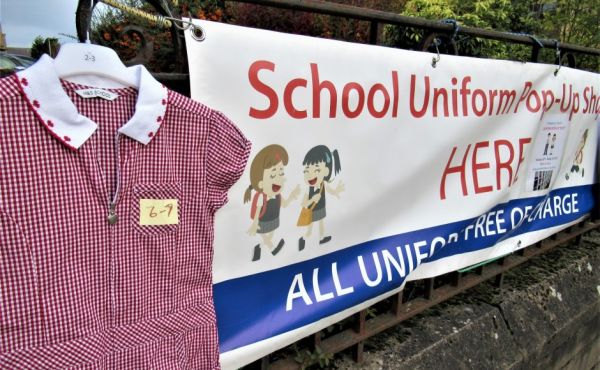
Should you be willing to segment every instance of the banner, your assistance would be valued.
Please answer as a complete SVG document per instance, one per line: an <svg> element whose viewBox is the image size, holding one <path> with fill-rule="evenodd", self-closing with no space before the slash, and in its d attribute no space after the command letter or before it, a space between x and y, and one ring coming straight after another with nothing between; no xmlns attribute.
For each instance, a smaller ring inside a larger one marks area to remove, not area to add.
<svg viewBox="0 0 600 370"><path fill-rule="evenodd" d="M507 254L534 243L582 219L593 207L591 188L594 177L597 130L600 112L600 75L562 67L555 76L556 66L443 55L435 68L431 64L433 54L284 34L209 22L199 22L207 36L201 43L186 35L193 99L225 113L254 144L244 175L229 191L229 203L216 214L214 252L214 296L217 313L222 367L237 368L319 330L401 289L406 280L432 277Z"/></svg>

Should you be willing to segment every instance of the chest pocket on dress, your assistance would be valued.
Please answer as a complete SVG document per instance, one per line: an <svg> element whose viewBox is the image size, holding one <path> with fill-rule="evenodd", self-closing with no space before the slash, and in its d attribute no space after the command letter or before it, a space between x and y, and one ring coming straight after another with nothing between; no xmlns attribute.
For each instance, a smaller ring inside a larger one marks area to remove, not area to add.
<svg viewBox="0 0 600 370"><path fill-rule="evenodd" d="M174 283L176 275L176 265L177 245L179 237L180 226L184 218L183 195L180 183L154 183L150 184L134 184L131 193L130 205L131 209L129 221L135 241L119 252L119 263L114 270L117 277L116 288L119 293L117 300L118 309L117 314L120 324L126 325L163 316L173 309L173 299ZM177 213L171 217L176 217L177 223L169 224L140 224L140 212L147 212L145 220L151 220L170 211ZM177 207L167 208L168 202L159 202L166 200L177 200ZM158 201L143 204L140 208L140 199L154 200Z"/></svg>
<svg viewBox="0 0 600 370"><path fill-rule="evenodd" d="M183 219L183 203L181 187L181 183L158 183L154 184L135 184L132 189L131 206L131 222L135 231L140 234L146 236L158 236L176 233Z"/></svg>

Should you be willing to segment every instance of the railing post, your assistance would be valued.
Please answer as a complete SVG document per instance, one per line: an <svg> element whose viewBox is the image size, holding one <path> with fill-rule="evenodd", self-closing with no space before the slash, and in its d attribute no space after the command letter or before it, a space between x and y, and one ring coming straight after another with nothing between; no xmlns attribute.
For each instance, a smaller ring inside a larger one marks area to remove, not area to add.
<svg viewBox="0 0 600 370"><path fill-rule="evenodd" d="M592 185L592 192L594 200L594 206L591 212L591 219L592 221L596 221L600 219L600 182L597 182ZM596 170L600 172L600 157L597 161L596 166ZM597 178L596 181L600 181Z"/></svg>
<svg viewBox="0 0 600 370"><path fill-rule="evenodd" d="M496 275L494 282L494 286L498 288L498 289L502 289L502 287L504 279L504 274L502 273L498 273L500 274Z"/></svg>
<svg viewBox="0 0 600 370"><path fill-rule="evenodd" d="M269 359L270 355L265 355L261 360L260 366L261 370L267 370L269 369L270 361Z"/></svg>
<svg viewBox="0 0 600 370"><path fill-rule="evenodd" d="M451 281L451 285L455 287L458 287L460 284L462 276L461 272L457 271L453 271L455 272L452 272Z"/></svg>
<svg viewBox="0 0 600 370"><path fill-rule="evenodd" d="M539 60L539 56L540 48L537 44L534 43L532 47L531 60L531 62L535 62L536 64Z"/></svg>
<svg viewBox="0 0 600 370"><path fill-rule="evenodd" d="M392 298L392 312L396 317L400 316L401 312L402 312L403 298L403 290L395 294Z"/></svg>
<svg viewBox="0 0 600 370"><path fill-rule="evenodd" d="M379 22L375 21L371 21L370 24L369 40L369 44L375 45L379 43Z"/></svg>
<svg viewBox="0 0 600 370"><path fill-rule="evenodd" d="M322 332L320 331L313 335L313 343L314 349L319 348L320 348L321 344L321 342Z"/></svg>
<svg viewBox="0 0 600 370"><path fill-rule="evenodd" d="M364 348L364 341L362 338L365 334L365 325L367 309L361 310L358 316L359 320L354 329L359 335L362 339L353 347L353 360L358 363L363 362Z"/></svg>
<svg viewBox="0 0 600 370"><path fill-rule="evenodd" d="M425 285L425 289L424 298L427 299L432 299L432 298L434 294L434 278L427 278L429 279L424 279Z"/></svg>

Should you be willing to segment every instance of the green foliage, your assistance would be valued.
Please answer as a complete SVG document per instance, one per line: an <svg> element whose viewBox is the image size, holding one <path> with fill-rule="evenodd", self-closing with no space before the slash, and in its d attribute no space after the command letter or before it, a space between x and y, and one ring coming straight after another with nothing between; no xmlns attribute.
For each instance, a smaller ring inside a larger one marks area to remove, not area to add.
<svg viewBox="0 0 600 370"><path fill-rule="evenodd" d="M467 26L487 29L506 30L510 28L510 15L512 11L512 6L509 0L409 0L402 13L403 15L420 17L432 20L455 20L459 26ZM458 36L455 40L461 55L496 58L507 58L508 56L506 44L491 40ZM414 49L422 48L421 41L425 35L424 31L405 27L386 26L384 33L386 45ZM446 34L443 40L448 44L452 36ZM429 51L435 51L434 47L430 47ZM449 49L439 51L444 52Z"/></svg>
<svg viewBox="0 0 600 370"><path fill-rule="evenodd" d="M539 0L329 0L349 5L381 10L438 21L454 19L460 27L473 27L518 33L591 47L600 48L600 8L595 0L557 0L551 3L543 3ZM191 13L193 17L277 31L365 43L369 41L370 26L369 22L298 11L284 10L271 7L220 0L180 0L177 11L185 15ZM114 48L125 61L134 57L140 45L140 37L133 32L123 33L125 26L131 24L146 28L146 40L152 43L153 57L147 67L156 72L172 72L177 70L171 33L107 6L103 12L95 12L92 30L92 41ZM454 40L459 55L527 61L531 58L531 46L466 36L458 34ZM385 45L407 49L421 50L426 39L430 42L428 51L436 52L426 31L414 28L385 25L379 41ZM452 32L436 36L442 41L439 47L441 53L455 53L451 42ZM596 70L600 67L599 57L578 57L581 67ZM155 13L157 12L143 0L121 0L126 4ZM545 48L541 53L543 62L554 63L554 52Z"/></svg>
<svg viewBox="0 0 600 370"><path fill-rule="evenodd" d="M403 15L415 16L433 20L454 19L459 25L531 35L541 38L558 39L565 42L596 48L600 47L600 11L596 0L559 0L555 3L541 3L536 0L408 0L402 12ZM491 58L520 60L525 61L530 59L532 46L527 46L486 39L464 37L459 35L456 39L459 55ZM384 30L384 43L391 46L412 49L420 49L420 42L427 35L421 30L387 25ZM584 59L583 68L598 69L598 57ZM449 42L451 35L442 35L442 41ZM554 62L550 56L550 60L544 59L545 62ZM435 51L432 46L428 51ZM440 47L441 52L446 51Z"/></svg>
<svg viewBox="0 0 600 370"><path fill-rule="evenodd" d="M30 53L31 57L37 60L44 54L47 54L53 57L55 57L60 47L60 44L57 38L48 37L44 38L41 36L37 36L32 43Z"/></svg>
<svg viewBox="0 0 600 370"><path fill-rule="evenodd" d="M293 359L300 365L303 370L312 365L317 364L321 369L328 368L334 356L330 353L324 353L321 348L317 346L314 351L305 350L300 352L295 346L296 355Z"/></svg>
<svg viewBox="0 0 600 370"><path fill-rule="evenodd" d="M597 0L557 0L555 9L551 9L547 12L548 16L545 16L542 23L545 29L552 33L554 37L568 43L576 43L585 46L596 47L600 47L600 7Z"/></svg>
<svg viewBox="0 0 600 370"><path fill-rule="evenodd" d="M106 46L115 50L123 60L131 59L135 54L135 48L138 45L130 45L128 39L122 33L124 25L133 24L139 25L139 21L133 19L127 14L109 6L105 6L99 9L95 9L91 19L91 26L90 39L94 43ZM142 1L134 0L130 0L123 3L130 6L139 6Z"/></svg>
<svg viewBox="0 0 600 370"><path fill-rule="evenodd" d="M154 23L108 6L96 7L93 13L90 38L93 42L114 49L123 61L131 63L140 63L138 55L143 55L149 58L145 64L148 69L154 72L177 72L178 68L172 34L170 29L166 29L158 26ZM195 18L219 21L224 20L223 0L180 0L177 9L172 9L181 14L190 14ZM120 0L125 5L145 11L151 14L158 14L157 9L142 0ZM133 25L143 29L141 33L126 26Z"/></svg>
<svg viewBox="0 0 600 370"><path fill-rule="evenodd" d="M448 0L409 0L405 5L401 13L402 15L419 17L431 20L456 19L456 14L448 4ZM408 27L386 25L384 28L384 44L391 46L409 49L421 49L420 45L426 35L423 31Z"/></svg>
<svg viewBox="0 0 600 370"><path fill-rule="evenodd" d="M378 313L378 310L374 307L372 306L366 309L366 319L373 318L377 317Z"/></svg>
<svg viewBox="0 0 600 370"><path fill-rule="evenodd" d="M433 19L435 20L447 18L455 18L456 14L453 9L449 5L449 0L410 0L406 3L402 14L409 16L416 16L427 19Z"/></svg>
<svg viewBox="0 0 600 370"><path fill-rule="evenodd" d="M251 4L229 3L226 11L229 17L228 22L244 26L297 34L364 43L369 42L370 22L305 12L286 10ZM336 0L336 2L346 5L389 11L397 11L401 9L400 2L396 0Z"/></svg>
<svg viewBox="0 0 600 370"><path fill-rule="evenodd" d="M553 38L566 43L570 43L595 48L600 48L600 7L597 0L558 0L553 4L556 6L547 8L540 16L541 27L549 38ZM600 71L600 57L582 57L578 62L581 68Z"/></svg>

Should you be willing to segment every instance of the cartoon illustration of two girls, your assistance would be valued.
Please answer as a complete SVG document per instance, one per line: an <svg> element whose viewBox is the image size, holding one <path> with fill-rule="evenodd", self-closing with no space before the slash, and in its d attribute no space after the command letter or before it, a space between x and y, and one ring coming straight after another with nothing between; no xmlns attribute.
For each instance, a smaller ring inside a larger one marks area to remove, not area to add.
<svg viewBox="0 0 600 370"><path fill-rule="evenodd" d="M252 198L251 213L252 223L248 231L250 235L260 234L264 245L275 255L281 250L285 243L284 239L280 239L275 247L273 241L274 232L279 226L279 216L281 207L287 207L289 203L298 197L300 190L299 185L292 191L287 199L282 196L284 185L286 179L284 170L288 162L288 153L282 146L274 144L266 147L257 153L252 162L250 169L250 175L251 183L244 195L244 203L249 202ZM261 245L259 244L254 247L252 262L259 260L261 255ZM253 189L256 193L252 199Z"/></svg>
<svg viewBox="0 0 600 370"><path fill-rule="evenodd" d="M299 196L300 188L299 184L292 190L286 199L283 195L284 184L286 180L284 171L289 159L287 151L280 145L274 144L266 147L257 153L250 166L250 177L251 183L244 195L244 204L252 200L250 215L253 222L247 232L252 236L260 234L262 238L262 243L275 255L280 252L285 243L283 237L275 246L273 240L274 232L279 226L279 219L280 209L286 207ZM326 192L339 198L339 194L345 190L343 182L339 181L335 189L330 186L331 179L340 172L341 168L339 157L337 150L331 151L325 145L319 145L309 150L303 161L305 183L309 186L302 201L301 214L297 226L307 226L305 235L299 239L299 250L303 250L307 239L312 234L312 226L313 222L319 222L319 244L325 244L331 240L331 236L325 236L324 218L326 217ZM261 256L261 243L254 247L252 261L258 261ZM252 198L252 191L256 192Z"/></svg>
<svg viewBox="0 0 600 370"><path fill-rule="evenodd" d="M586 144L588 133L588 129L586 129L583 134L576 151L575 157L572 164L570 171L565 174L566 181L570 179L569 173L579 173L581 169L581 176L584 177L584 169L582 165L583 159L583 150Z"/></svg>
<svg viewBox="0 0 600 370"><path fill-rule="evenodd" d="M299 219L298 226L307 226L305 236L299 239L299 250L303 250L306 242L305 238L308 239L312 232L313 223L319 221L319 244L325 244L331 240L331 236L325 236L324 219L326 216L326 193L330 193L338 198L340 193L346 189L343 182L339 181L337 187L334 189L329 186L330 179L341 171L341 166L337 150L331 151L325 145L319 145L309 150L303 161L304 171L303 169L305 183L308 185L308 191L306 192L302 201L302 206L304 210L311 210L312 214L308 220Z"/></svg>

